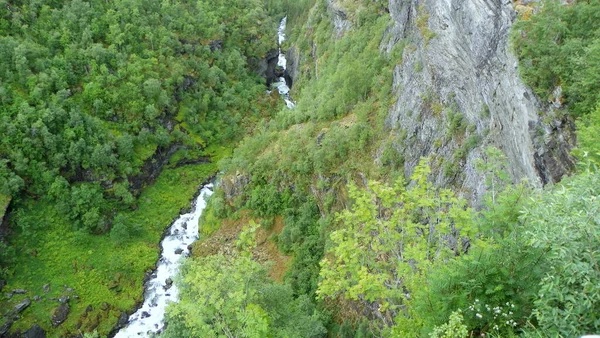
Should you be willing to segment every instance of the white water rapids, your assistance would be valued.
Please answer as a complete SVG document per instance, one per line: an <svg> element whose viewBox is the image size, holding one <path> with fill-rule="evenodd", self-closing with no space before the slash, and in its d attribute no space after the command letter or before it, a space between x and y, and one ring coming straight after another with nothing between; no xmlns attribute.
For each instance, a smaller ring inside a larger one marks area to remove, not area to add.
<svg viewBox="0 0 600 338"><path fill-rule="evenodd" d="M281 21L278 30L278 61L277 66L282 68L285 73L287 66L287 62L285 54L282 51L281 46L285 39L285 33L287 21L287 17L284 17ZM285 101L287 107L291 109L295 107L295 102L291 98L289 94L290 89L288 86L284 77L279 77L277 82L272 83L272 86L276 88Z"/></svg>
<svg viewBox="0 0 600 338"><path fill-rule="evenodd" d="M193 209L190 213L182 214L171 226L161 243L162 251L156 270L145 285L144 303L136 312L129 317L127 326L119 331L115 336L116 338L137 337L147 337L154 333L159 333L164 326L164 320L165 310L169 302L175 302L178 298L178 288L172 281L179 269L183 257L189 254L188 246L198 239L198 222L201 215L206 206L206 199L212 194L213 184L208 184L202 188L193 205Z"/></svg>
<svg viewBox="0 0 600 338"><path fill-rule="evenodd" d="M182 258L189 254L188 246L198 239L198 222L201 215L206 206L206 200L212 193L213 185L209 184L203 187L193 206L192 212L181 215L171 226L161 243L162 251L156 270L145 284L144 303L136 312L129 317L127 325L113 337L117 338L140 337L148 337L161 332L165 325L164 321L165 311L169 302L176 302L178 298L178 290L172 279L176 276L180 266ZM279 52L277 65L285 71L287 66L287 61L284 53L282 53L281 46L285 39L285 33L287 18L283 18L278 29L278 36ZM272 84L278 91L283 98L288 108L294 108L295 104L289 94L290 89L287 84L284 77L280 77L278 82Z"/></svg>

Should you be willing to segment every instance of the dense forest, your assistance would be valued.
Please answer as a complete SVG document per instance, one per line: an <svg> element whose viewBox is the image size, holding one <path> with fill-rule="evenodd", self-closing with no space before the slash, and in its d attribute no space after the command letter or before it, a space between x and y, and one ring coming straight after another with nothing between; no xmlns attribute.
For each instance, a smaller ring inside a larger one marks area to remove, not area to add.
<svg viewBox="0 0 600 338"><path fill-rule="evenodd" d="M277 41L272 33L278 26L261 1L11 1L0 2L0 198L0 216L9 211L4 221L0 258L0 280L8 279L7 290L23 289L40 294L46 285L48 297L62 297L65 289L74 290L80 301L71 303L71 315L55 334L62 336L97 329L104 334L110 331L122 311L129 311L140 298L144 273L156 262L158 240L164 228L188 202L199 184L215 173L218 159L229 152L232 144L272 100L264 95L264 80L253 71ZM48 300L31 306L12 328L25 329L33 322L51 330L49 317L56 305ZM0 327L12 321L11 306L6 308ZM8 303L19 303L21 295L11 294Z"/></svg>
<svg viewBox="0 0 600 338"><path fill-rule="evenodd" d="M396 98L395 69L417 50L437 39L426 5L420 2L412 36L391 41L390 1L378 0L93 1L27 2L0 0L0 68L0 215L4 215L0 245L0 285L5 293L0 332L17 336L37 323L51 336L106 336L142 299L143 280L156 262L161 234L202 183L218 173L218 186L200 220L201 236L174 282L180 288L180 301L167 307L165 337L574 337L600 331L600 277L598 245L600 218L600 95L600 1L513 1L515 20L510 33L510 49L519 62L519 75L553 114L540 113L541 120L573 121L578 141L572 153L578 164L560 183L545 186L511 176L511 164L502 149L482 143L483 137L452 104L446 107L430 93L423 122L443 116L447 125L439 143L460 142L452 158L443 163L427 155L407 174L407 160L395 145L408 137L403 129L390 129L386 121ZM298 105L291 110L267 90L258 69L271 49L277 48L276 27L282 17L288 17L288 41L281 47L297 53L292 94ZM458 177L472 151L481 148L474 169L483 179L485 194L473 200L457 180L441 186L436 177ZM53 324L65 296L70 297L68 319ZM26 293L44 295L16 314L13 309L24 301ZM482 102L482 119L490 114Z"/></svg>

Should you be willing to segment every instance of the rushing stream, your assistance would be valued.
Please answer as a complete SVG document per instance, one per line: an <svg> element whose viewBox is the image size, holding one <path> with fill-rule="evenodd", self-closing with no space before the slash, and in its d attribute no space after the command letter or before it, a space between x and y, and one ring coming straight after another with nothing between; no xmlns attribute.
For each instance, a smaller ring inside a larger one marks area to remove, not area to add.
<svg viewBox="0 0 600 338"><path fill-rule="evenodd" d="M213 184L203 186L193 205L193 209L190 213L182 214L170 227L161 243L162 251L156 270L145 284L144 302L140 308L128 318L127 325L116 334L114 338L145 337L161 332L164 326L164 317L166 308L169 302L175 302L178 298L178 290L172 279L176 276L181 264L181 259L189 254L188 246L198 239L198 222L201 215L206 206L206 199L212 194ZM278 35L279 53L277 66L283 69L285 74L287 60L281 49L281 45L285 40L285 33L287 18L283 18L278 29ZM278 82L272 84L278 91L283 98L288 108L294 108L295 104L289 94L290 89L284 77L280 77Z"/></svg>
<svg viewBox="0 0 600 338"><path fill-rule="evenodd" d="M280 25L278 29L278 61L277 66L283 69L283 73L285 73L287 66L287 62L286 57L281 48L282 44L285 40L285 33L287 21L287 17L284 17L281 21ZM295 107L295 102L291 98L289 94L290 89L286 82L285 77L279 77L278 81L273 83L272 86L277 88L278 92L283 98L287 106L287 107L291 109Z"/></svg>
<svg viewBox="0 0 600 338"><path fill-rule="evenodd" d="M172 280L179 269L183 257L189 254L188 246L198 239L198 222L201 215L206 206L206 198L212 195L213 184L208 184L202 188L193 205L193 209L190 213L182 214L170 227L161 243L162 251L156 270L145 285L144 302L140 309L129 317L127 326L120 330L115 336L120 338L133 337L146 337L154 333L160 332L164 326L164 316L167 303L176 301L178 297L178 289Z"/></svg>

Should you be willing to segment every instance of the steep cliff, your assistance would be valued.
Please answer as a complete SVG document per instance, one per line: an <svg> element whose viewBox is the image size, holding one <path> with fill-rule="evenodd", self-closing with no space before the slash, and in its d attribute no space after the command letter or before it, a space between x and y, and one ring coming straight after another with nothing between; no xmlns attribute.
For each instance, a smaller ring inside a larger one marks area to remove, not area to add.
<svg viewBox="0 0 600 338"><path fill-rule="evenodd" d="M391 0L389 10L396 26L389 32L389 42L384 46L389 52L398 41L408 40L411 47L405 50L402 62L394 69L394 91L398 98L387 120L388 127L405 129L409 136L398 145L398 150L405 154L408 171L416 164L420 156L431 153L440 159L455 158L463 176L457 180L472 191L481 191L483 181L474 168L474 160L481 156L481 149L488 145L496 146L504 152L508 159L510 171L515 180L526 178L535 185L556 182L571 169L574 163L568 153L573 142L572 123L547 103L541 102L519 78L517 59L510 53L508 41L510 28L517 16L511 1L485 0L411 1ZM435 143L448 128L448 118L459 113L468 125L465 137L454 137ZM478 145L462 159L456 159L455 153L469 136L475 136L479 139ZM436 107L442 108L439 118L430 118L436 114ZM453 177L439 177L442 182Z"/></svg>
<svg viewBox="0 0 600 338"><path fill-rule="evenodd" d="M406 175L410 174L422 156L432 156L436 183L444 185L454 185L473 201L478 201L484 190L484 179L475 168L475 162L486 155L484 151L489 145L502 149L508 160L508 169L515 183L525 178L535 186L556 182L571 170L574 164L569 152L574 142L573 125L564 112L541 100L520 80L517 59L510 53L509 38L511 27L517 18L515 4L506 0L390 0L387 9L394 25L382 36L381 51L389 54L396 63L393 72L393 96L395 100L385 121L386 132L390 132L393 148L403 156ZM359 23L360 13L354 13L350 1L327 0L327 9L337 39ZM290 51L290 73L298 77L298 56L293 47ZM383 150L379 149L374 161L379 161ZM301 61L312 59L313 54Z"/></svg>

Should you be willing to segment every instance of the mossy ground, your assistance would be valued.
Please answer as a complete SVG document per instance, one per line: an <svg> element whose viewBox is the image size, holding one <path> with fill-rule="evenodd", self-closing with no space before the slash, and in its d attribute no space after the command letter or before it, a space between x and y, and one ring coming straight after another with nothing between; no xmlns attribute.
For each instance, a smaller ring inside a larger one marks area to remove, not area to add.
<svg viewBox="0 0 600 338"><path fill-rule="evenodd" d="M200 185L217 171L216 161L230 152L229 148L213 147L205 152L214 160L210 163L165 169L156 181L140 195L137 210L123 213L130 224L139 225L142 230L128 241L117 245L108 234L98 235L72 231L67 218L54 210L53 204L29 201L26 210L37 220L38 229L30 233L16 232L11 240L17 250L13 274L4 290L23 289L29 290L26 295L16 295L9 299L3 298L0 302L4 312L26 297L41 296L43 300L35 302L21 314L21 319L14 323L13 330L25 330L35 323L44 328L51 337L69 335L97 330L101 334L106 334L115 326L121 311L131 311L135 304L143 300L143 282L145 274L153 268L159 255L159 240L163 232L178 215L181 209L189 206L192 197ZM49 299L71 295L71 312L66 322L54 330L50 321L52 311L60 302ZM44 284L50 284L50 291L46 294L43 289ZM72 299L75 294L80 299ZM67 288L74 289L70 293ZM92 311L86 311L91 306Z"/></svg>

